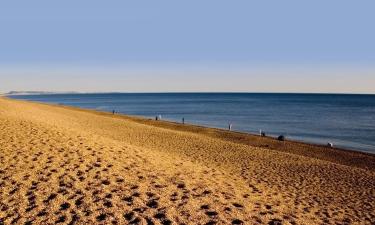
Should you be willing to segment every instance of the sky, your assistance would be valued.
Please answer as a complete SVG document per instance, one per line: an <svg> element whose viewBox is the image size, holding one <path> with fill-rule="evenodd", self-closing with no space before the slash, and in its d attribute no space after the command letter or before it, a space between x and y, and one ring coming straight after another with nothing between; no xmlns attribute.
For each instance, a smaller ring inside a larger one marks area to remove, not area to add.
<svg viewBox="0 0 375 225"><path fill-rule="evenodd" d="M375 93L375 56L374 1L323 0L307 1L295 0L273 1L242 1L205 0L173 1L79 0L50 1L46 0L23 1L19 0L10 1L0 0L0 92L15 90L105 92L111 91L130 92L187 92L191 91L260 92L298 92Z"/></svg>

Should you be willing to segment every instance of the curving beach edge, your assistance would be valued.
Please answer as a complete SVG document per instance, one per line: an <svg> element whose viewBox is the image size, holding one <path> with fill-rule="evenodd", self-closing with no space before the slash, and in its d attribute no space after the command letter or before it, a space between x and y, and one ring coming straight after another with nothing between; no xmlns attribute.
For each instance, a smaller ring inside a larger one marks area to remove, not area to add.
<svg viewBox="0 0 375 225"><path fill-rule="evenodd" d="M270 138L203 127L159 121L76 108L22 101L0 97L0 224L212 224L375 224L375 155L289 141L280 141Z"/></svg>

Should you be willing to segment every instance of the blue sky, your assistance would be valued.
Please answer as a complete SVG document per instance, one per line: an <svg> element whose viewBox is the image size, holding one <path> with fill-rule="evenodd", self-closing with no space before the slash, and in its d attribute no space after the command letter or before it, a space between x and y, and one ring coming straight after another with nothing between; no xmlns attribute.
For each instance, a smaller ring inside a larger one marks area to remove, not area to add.
<svg viewBox="0 0 375 225"><path fill-rule="evenodd" d="M319 92L319 85L312 87L306 81L299 84L299 89L286 83L255 88L255 86L236 88L241 83L257 78L261 74L271 81L288 73L291 77L308 80L320 78L322 82L334 83L338 73L353 79L365 80L356 87L332 85L332 90L321 89L325 92L371 92L370 84L375 85L375 56L374 1L348 1L344 0L316 1L240 1L195 1L107 1L87 0L43 1L39 0L27 1L0 1L0 77L4 82L0 86L0 92L20 88L32 90L71 90L73 86L76 91L111 91L111 85L99 86L103 77L114 80L114 91L179 91L169 88L174 86L172 79L181 76L190 76L194 82L186 80L185 91L198 91L196 83L203 76L202 82L208 79L212 81L219 76L220 82L239 80L224 87L219 85L208 88L198 85L200 91L309 91ZM147 77L157 76L163 82L151 88L147 86L142 87L141 82L136 79L137 74ZM116 84L119 80L133 80L136 88L124 85L123 89ZM44 76L49 78L40 80L39 84L29 85L25 81L26 77L37 79ZM79 87L78 80L91 78L94 85L88 89L83 82ZM54 86L54 78L66 86Z"/></svg>

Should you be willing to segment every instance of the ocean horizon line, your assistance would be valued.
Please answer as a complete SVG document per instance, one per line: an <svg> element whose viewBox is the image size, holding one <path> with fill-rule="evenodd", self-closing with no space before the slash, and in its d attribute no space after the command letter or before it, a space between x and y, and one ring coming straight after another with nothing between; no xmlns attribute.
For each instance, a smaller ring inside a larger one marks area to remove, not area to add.
<svg viewBox="0 0 375 225"><path fill-rule="evenodd" d="M5 93L1 93L0 95L6 96L19 95L48 95L71 94L290 94L313 95L375 95L375 93L361 93L339 92L283 92L264 92L232 91L150 91L152 92L144 91L137 92L131 91L133 92L119 91L102 91L104 92L98 91L91 92L71 91L10 91Z"/></svg>

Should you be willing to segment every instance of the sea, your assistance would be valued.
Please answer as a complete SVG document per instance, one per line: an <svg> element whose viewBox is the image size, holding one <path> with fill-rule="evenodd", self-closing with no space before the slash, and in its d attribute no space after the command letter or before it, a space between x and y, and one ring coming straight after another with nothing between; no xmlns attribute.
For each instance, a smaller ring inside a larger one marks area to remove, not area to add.
<svg viewBox="0 0 375 225"><path fill-rule="evenodd" d="M118 113L145 117L154 119L158 117L164 120L180 122L184 119L185 123L217 128L228 129L230 124L233 131L237 131L256 134L262 131L268 136L275 136L284 135L287 139L323 145L330 143L339 148L375 153L375 95L349 94L289 94L267 93L99 93L97 94L58 94L24 95L10 96L11 98L65 105L110 112L114 110Z"/></svg>

